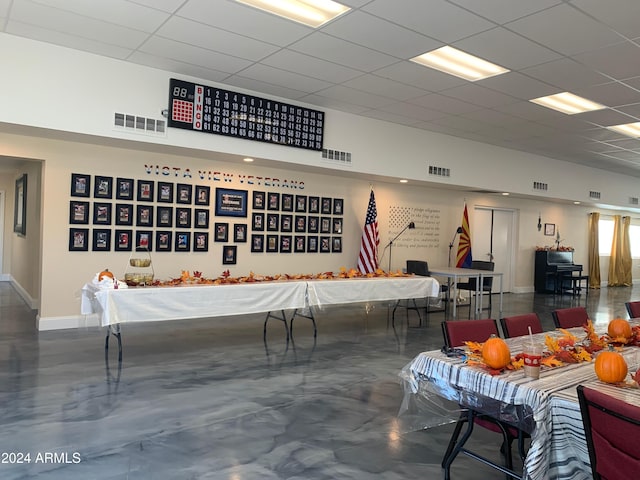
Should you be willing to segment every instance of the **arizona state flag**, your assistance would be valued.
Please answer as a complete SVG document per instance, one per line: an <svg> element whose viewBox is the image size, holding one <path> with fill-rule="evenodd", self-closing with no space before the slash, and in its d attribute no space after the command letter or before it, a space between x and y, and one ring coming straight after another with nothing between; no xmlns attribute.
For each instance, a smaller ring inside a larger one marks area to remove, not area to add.
<svg viewBox="0 0 640 480"><path fill-rule="evenodd" d="M468 216L467 207L465 203L461 227L463 227L459 237L458 247L456 259L456 267L461 268L471 268L472 258L471 240Z"/></svg>

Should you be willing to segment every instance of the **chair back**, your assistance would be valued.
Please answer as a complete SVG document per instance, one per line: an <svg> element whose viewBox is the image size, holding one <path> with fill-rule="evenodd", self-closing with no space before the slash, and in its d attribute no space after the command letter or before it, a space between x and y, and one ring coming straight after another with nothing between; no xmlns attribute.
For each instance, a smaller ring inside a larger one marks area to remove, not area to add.
<svg viewBox="0 0 640 480"><path fill-rule="evenodd" d="M605 479L626 480L637 479L640 471L640 442L636 441L640 433L640 407L628 403L595 390L579 385L577 391L593 476L594 480Z"/></svg>
<svg viewBox="0 0 640 480"><path fill-rule="evenodd" d="M529 335L529 327L532 333L542 333L543 331L541 321L537 313L529 313L527 314L505 317L500 320L504 336L508 338Z"/></svg>
<svg viewBox="0 0 640 480"><path fill-rule="evenodd" d="M495 267L495 262L485 261L473 260L471 264L471 269L491 271L494 271ZM493 282L493 277L484 277L482 284L483 290L487 291L491 291ZM468 285L469 290L476 290L476 285L477 279L472 277L473 278L469 278Z"/></svg>
<svg viewBox="0 0 640 480"><path fill-rule="evenodd" d="M625 305L626 308L630 318L640 318L640 301L632 301L630 302L626 302Z"/></svg>
<svg viewBox="0 0 640 480"><path fill-rule="evenodd" d="M462 346L467 341L480 342L484 342L492 335L499 336L496 319L479 319L477 320L453 320L441 322L445 344L448 348L452 348Z"/></svg>
<svg viewBox="0 0 640 480"><path fill-rule="evenodd" d="M420 276L430 276L428 265L428 261L412 260L406 260L406 272L409 274L414 274Z"/></svg>
<svg viewBox="0 0 640 480"><path fill-rule="evenodd" d="M589 317L585 307L573 307L571 308L559 309L552 311L553 320L556 328L562 328L566 329L576 327L580 327L587 324Z"/></svg>

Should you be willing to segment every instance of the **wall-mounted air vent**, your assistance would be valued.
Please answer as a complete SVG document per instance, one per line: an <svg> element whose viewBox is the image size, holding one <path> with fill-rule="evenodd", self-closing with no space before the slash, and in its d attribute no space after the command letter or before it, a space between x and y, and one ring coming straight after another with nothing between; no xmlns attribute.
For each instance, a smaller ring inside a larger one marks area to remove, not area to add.
<svg viewBox="0 0 640 480"><path fill-rule="evenodd" d="M450 177L450 169L448 168L441 167L429 165L428 167L428 171L429 175L432 175L444 177Z"/></svg>
<svg viewBox="0 0 640 480"><path fill-rule="evenodd" d="M536 190L543 191L547 191L548 189L548 184L543 182L534 181L533 184L533 189Z"/></svg>
<svg viewBox="0 0 640 480"><path fill-rule="evenodd" d="M639 205L639 198L637 197L630 197L629 200L629 204L634 205Z"/></svg>
<svg viewBox="0 0 640 480"><path fill-rule="evenodd" d="M590 191L589 193L589 197L592 199L599 200L601 199L601 192L594 191Z"/></svg>
<svg viewBox="0 0 640 480"><path fill-rule="evenodd" d="M133 133L155 136L166 136L166 119L156 119L130 114L116 112L114 115L114 128L117 130L121 130Z"/></svg>
<svg viewBox="0 0 640 480"><path fill-rule="evenodd" d="M352 162L352 154L349 152L340 151L331 149L322 149L322 158L328 160L339 163L345 166L351 166Z"/></svg>

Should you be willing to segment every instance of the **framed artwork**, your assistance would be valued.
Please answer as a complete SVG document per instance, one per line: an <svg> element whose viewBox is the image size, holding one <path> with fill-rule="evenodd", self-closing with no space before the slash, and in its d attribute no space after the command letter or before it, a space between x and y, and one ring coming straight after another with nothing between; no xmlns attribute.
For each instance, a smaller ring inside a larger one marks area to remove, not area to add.
<svg viewBox="0 0 640 480"><path fill-rule="evenodd" d="M332 240L331 249L333 253L338 253L342 252L342 238L340 237L332 237Z"/></svg>
<svg viewBox="0 0 640 480"><path fill-rule="evenodd" d="M265 208L265 192L261 191L253 191L252 198L253 199L252 204L252 208L255 210L264 210Z"/></svg>
<svg viewBox="0 0 640 480"><path fill-rule="evenodd" d="M153 231L135 231L135 251L152 251Z"/></svg>
<svg viewBox="0 0 640 480"><path fill-rule="evenodd" d="M300 235L296 235L294 238L294 252L299 253L304 253L305 251L305 237Z"/></svg>
<svg viewBox="0 0 640 480"><path fill-rule="evenodd" d="M112 204L110 203L94 202L93 207L93 224L100 225L111 225L112 221Z"/></svg>
<svg viewBox="0 0 640 480"><path fill-rule="evenodd" d="M93 229L92 234L93 234L92 251L110 251L111 247L111 233L112 233L110 229Z"/></svg>
<svg viewBox="0 0 640 480"><path fill-rule="evenodd" d="M71 178L71 196L78 197L90 197L91 175L72 173Z"/></svg>
<svg viewBox="0 0 640 480"><path fill-rule="evenodd" d="M194 232L193 237L194 237L193 244L194 245L193 250L195 252L208 252L208 243L209 237L208 232Z"/></svg>
<svg viewBox="0 0 640 480"><path fill-rule="evenodd" d="M257 231L264 231L264 213L252 213L252 230Z"/></svg>
<svg viewBox="0 0 640 480"><path fill-rule="evenodd" d="M278 231L279 229L279 214L267 214L267 231Z"/></svg>
<svg viewBox="0 0 640 480"><path fill-rule="evenodd" d="M343 221L342 218L333 218L333 222L332 231L333 234L342 234L342 225Z"/></svg>
<svg viewBox="0 0 640 480"><path fill-rule="evenodd" d="M281 231L284 232L292 232L293 226L292 227L293 219L292 215L288 214L282 214L281 217Z"/></svg>
<svg viewBox="0 0 640 480"><path fill-rule="evenodd" d="M115 198L119 200L133 200L134 180L129 178L122 178L118 177L116 180L115 193Z"/></svg>
<svg viewBox="0 0 640 480"><path fill-rule="evenodd" d="M209 209L203 209L195 208L195 215L194 228L200 228L209 229Z"/></svg>
<svg viewBox="0 0 640 480"><path fill-rule="evenodd" d="M343 215L343 199L339 198L335 198L333 201L333 214L336 215Z"/></svg>
<svg viewBox="0 0 640 480"><path fill-rule="evenodd" d="M282 201L281 210L290 212L294 210L294 196L291 194L282 194L281 199Z"/></svg>
<svg viewBox="0 0 640 480"><path fill-rule="evenodd" d="M329 253L330 251L330 237L321 236L320 239L319 247L319 251L322 253Z"/></svg>
<svg viewBox="0 0 640 480"><path fill-rule="evenodd" d="M144 180L137 180L137 201L145 201L152 202L154 199L154 181Z"/></svg>
<svg viewBox="0 0 640 480"><path fill-rule="evenodd" d="M184 208L176 207L176 221L175 223L177 228L191 228L191 208Z"/></svg>
<svg viewBox="0 0 640 480"><path fill-rule="evenodd" d="M296 195L295 211L301 213L306 213L307 209L307 196L303 195Z"/></svg>
<svg viewBox="0 0 640 480"><path fill-rule="evenodd" d="M190 244L191 234L188 232L176 232L175 239L175 243L174 252L186 252L190 251Z"/></svg>
<svg viewBox="0 0 640 480"><path fill-rule="evenodd" d="M266 252L278 252L278 235L267 235L266 238Z"/></svg>
<svg viewBox="0 0 640 480"><path fill-rule="evenodd" d="M307 252L310 253L314 253L318 252L318 237L316 236L308 236L307 239Z"/></svg>
<svg viewBox="0 0 640 480"><path fill-rule="evenodd" d="M549 236L554 236L555 234L555 224L547 223L545 223L544 234L544 235Z"/></svg>
<svg viewBox="0 0 640 480"><path fill-rule="evenodd" d="M115 238L114 243L115 241L114 250L117 251L131 251L133 242L132 235L133 234L132 230L115 230Z"/></svg>
<svg viewBox="0 0 640 480"><path fill-rule="evenodd" d="M129 226L133 225L133 205L129 204L116 204L115 209L115 225Z"/></svg>
<svg viewBox="0 0 640 480"><path fill-rule="evenodd" d="M107 176L99 176L95 176L94 191L94 198L111 199L113 195L112 187L113 185L113 177Z"/></svg>
<svg viewBox="0 0 640 480"><path fill-rule="evenodd" d="M237 246L231 245L225 245L223 248L223 254L222 263L226 265L233 264L234 266L237 262Z"/></svg>
<svg viewBox="0 0 640 480"><path fill-rule="evenodd" d="M283 253L291 253L292 249L292 236L290 235L281 235L280 238L280 252Z"/></svg>
<svg viewBox="0 0 640 480"><path fill-rule="evenodd" d="M156 251L165 252L171 251L172 247L172 239L173 231L156 231L156 243L155 247Z"/></svg>
<svg viewBox="0 0 640 480"><path fill-rule="evenodd" d="M317 216L309 216L307 220L308 230L309 233L318 233L319 231L319 217Z"/></svg>
<svg viewBox="0 0 640 480"><path fill-rule="evenodd" d="M320 213L320 198L315 196L309 196L308 199L308 209L309 213Z"/></svg>
<svg viewBox="0 0 640 480"><path fill-rule="evenodd" d="M267 195L267 209L270 210L279 210L280 208L280 194L275 192L269 192Z"/></svg>
<svg viewBox="0 0 640 480"><path fill-rule="evenodd" d="M186 184L177 184L176 191L176 203L185 204L192 204L192 185Z"/></svg>
<svg viewBox="0 0 640 480"><path fill-rule="evenodd" d="M157 206L156 209L156 227L162 227L171 228L173 225L173 207L165 206Z"/></svg>
<svg viewBox="0 0 640 480"><path fill-rule="evenodd" d="M15 185L14 214L14 232L21 236L25 236L26 232L27 187L27 174L23 174L16 180Z"/></svg>
<svg viewBox="0 0 640 480"><path fill-rule="evenodd" d="M215 235L214 240L216 242L228 242L228 223L222 223L216 222L214 226Z"/></svg>
<svg viewBox="0 0 640 480"><path fill-rule="evenodd" d="M157 202L164 203L173 203L174 195L174 187L173 183L167 182L158 182L157 197Z"/></svg>
<svg viewBox="0 0 640 480"><path fill-rule="evenodd" d="M306 231L306 216L300 215L296 215L295 218L295 232L300 233L305 233Z"/></svg>
<svg viewBox="0 0 640 480"><path fill-rule="evenodd" d="M246 190L239 190L220 188L216 188L215 216L222 216L247 217L247 196L248 194Z"/></svg>
<svg viewBox="0 0 640 480"><path fill-rule="evenodd" d="M71 201L70 204L69 223L74 224L89 224L89 202L81 201Z"/></svg>
<svg viewBox="0 0 640 480"><path fill-rule="evenodd" d="M323 197L321 200L321 213L324 214L331 214L332 210L332 199L330 198Z"/></svg>
<svg viewBox="0 0 640 480"><path fill-rule="evenodd" d="M153 227L153 206L149 205L137 205L136 212L136 226L146 226Z"/></svg>
<svg viewBox="0 0 640 480"><path fill-rule="evenodd" d="M88 251L89 237L89 228L69 228L69 251Z"/></svg>
<svg viewBox="0 0 640 480"><path fill-rule="evenodd" d="M320 224L320 233L330 233L331 231L331 218L329 217L321 217Z"/></svg>
<svg viewBox="0 0 640 480"><path fill-rule="evenodd" d="M207 206L210 205L210 186L196 185L195 188L195 194L194 203L197 205Z"/></svg>
<svg viewBox="0 0 640 480"><path fill-rule="evenodd" d="M252 234L251 239L251 252L264 252L264 235L262 234Z"/></svg>
<svg viewBox="0 0 640 480"><path fill-rule="evenodd" d="M247 242L247 225L245 224L234 224L234 242L240 243Z"/></svg>

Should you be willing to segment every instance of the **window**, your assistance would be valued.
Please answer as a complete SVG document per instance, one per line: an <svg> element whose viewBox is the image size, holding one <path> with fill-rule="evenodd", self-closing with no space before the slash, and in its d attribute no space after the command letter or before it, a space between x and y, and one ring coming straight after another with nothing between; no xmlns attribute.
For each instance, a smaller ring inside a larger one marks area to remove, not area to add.
<svg viewBox="0 0 640 480"><path fill-rule="evenodd" d="M599 255L609 257L611 254L611 250L613 239L614 221L611 219L599 219ZM632 258L640 258L640 225L635 225L631 224L629 228L630 244Z"/></svg>

